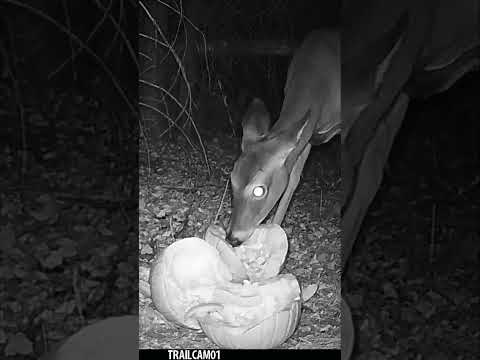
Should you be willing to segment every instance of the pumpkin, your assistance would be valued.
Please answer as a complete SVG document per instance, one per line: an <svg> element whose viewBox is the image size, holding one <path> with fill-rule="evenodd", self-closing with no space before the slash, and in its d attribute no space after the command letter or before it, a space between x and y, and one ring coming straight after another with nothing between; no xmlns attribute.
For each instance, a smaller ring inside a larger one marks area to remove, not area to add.
<svg viewBox="0 0 480 360"><path fill-rule="evenodd" d="M222 348L266 349L278 346L291 336L299 320L301 307L299 284L293 275L287 274L258 282L245 282L241 288L222 289L226 293L230 292L231 296L224 294L216 294L215 299L216 303L198 305L189 311L189 315L197 318L202 329L212 341Z"/></svg>
<svg viewBox="0 0 480 360"><path fill-rule="evenodd" d="M168 247L154 260L150 272L150 285L151 295L154 305L163 315L166 319L184 326L195 329L201 328L194 318L185 318L186 312L193 306L202 303L211 301L214 288L219 284L231 281L232 277L231 272L219 256L218 251L202 239L193 237L179 240Z"/></svg>
<svg viewBox="0 0 480 360"><path fill-rule="evenodd" d="M300 318L301 308L300 287L295 277L289 274L278 275L287 253L288 243L286 235L279 225L265 225L259 227L248 241L236 248L232 248L225 240L225 233L222 228L210 225L204 240L199 238L190 238L179 240L168 247L156 258L151 267L150 278L151 295L155 306L167 320L195 329L201 328L210 339L222 348L269 348L278 346L291 336Z"/></svg>
<svg viewBox="0 0 480 360"><path fill-rule="evenodd" d="M299 321L301 309L301 305L299 301L294 301L286 308L276 312L259 323L250 327L240 327L227 324L220 324L204 319L199 320L201 327L205 334L216 344L221 348L238 349L267 349L277 347L287 340L293 333Z"/></svg>
<svg viewBox="0 0 480 360"><path fill-rule="evenodd" d="M116 359L121 360L127 360L138 359L138 316L130 315L111 317L87 326L63 341L48 353L42 356L40 360L82 360L86 359L93 360Z"/></svg>

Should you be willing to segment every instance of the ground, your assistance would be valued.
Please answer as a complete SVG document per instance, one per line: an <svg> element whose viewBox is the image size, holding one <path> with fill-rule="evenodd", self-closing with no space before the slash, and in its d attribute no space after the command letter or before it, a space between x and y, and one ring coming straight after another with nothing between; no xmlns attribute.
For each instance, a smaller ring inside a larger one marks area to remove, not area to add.
<svg viewBox="0 0 480 360"><path fill-rule="evenodd" d="M2 101L3 126L1 135L0 226L0 358L36 359L57 343L86 325L110 316L137 313L137 262L137 208L136 135L122 143L114 140L119 135L123 137L120 125L112 126L108 122L112 114L99 106L86 95L70 90L35 88L33 84L21 103ZM35 91L50 94L40 101ZM23 125L16 109L23 109ZM2 88L2 95L11 93L8 88Z"/></svg>

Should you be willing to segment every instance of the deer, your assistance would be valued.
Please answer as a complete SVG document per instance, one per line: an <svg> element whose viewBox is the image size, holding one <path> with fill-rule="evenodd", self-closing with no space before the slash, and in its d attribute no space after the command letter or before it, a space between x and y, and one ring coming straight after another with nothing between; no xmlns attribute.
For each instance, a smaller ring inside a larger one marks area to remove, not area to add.
<svg viewBox="0 0 480 360"><path fill-rule="evenodd" d="M242 120L243 133L240 153L231 173L232 199L232 213L227 234L233 244L247 241L255 228L263 222L278 203L277 209L269 221L278 224L282 223L293 195L300 181L301 175L312 146L325 143L339 134L341 141L342 184L344 188L344 198L342 210L342 267L345 268L364 217L380 185L393 141L400 128L411 97L425 98L448 89L465 74L477 68L479 64L478 13L478 0L403 1L387 0L373 0L366 2L347 1L342 11L342 29L326 29L312 31L294 53L288 70L283 103L278 120L272 124L265 104L258 98L252 100ZM342 359L349 360L354 348L354 328L348 304L342 300Z"/></svg>

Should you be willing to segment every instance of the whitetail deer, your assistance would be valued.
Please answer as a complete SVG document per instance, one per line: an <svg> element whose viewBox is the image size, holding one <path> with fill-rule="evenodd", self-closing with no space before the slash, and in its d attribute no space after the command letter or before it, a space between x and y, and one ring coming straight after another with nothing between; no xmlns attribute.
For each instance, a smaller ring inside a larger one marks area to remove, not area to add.
<svg viewBox="0 0 480 360"><path fill-rule="evenodd" d="M281 223L298 182L312 143L328 141L341 130L342 146L342 180L345 192L342 220L342 266L345 266L364 216L382 180L383 170L394 138L402 122L410 96L426 96L446 89L467 72L478 66L478 0L429 0L421 1L371 0L366 2L348 1L344 8L341 47L339 33L332 31L316 31L310 34L294 55L288 71L284 101L279 118L271 128L268 113L263 103L257 99L252 102L243 122L242 152L232 171L233 208L229 232L231 238L243 242L267 216L278 201L279 205L273 219L273 223ZM342 325L342 359L349 359L353 346L353 327L349 322ZM348 308L344 306L345 320L350 321Z"/></svg>
<svg viewBox="0 0 480 360"><path fill-rule="evenodd" d="M270 128L270 117L263 102L257 98L253 100L243 120L242 154L236 162L231 175L233 194L233 209L229 232L229 237L235 241L242 242L249 238L255 227L261 223L280 199L280 203L271 222L281 224L293 194L299 182L301 174L312 144L324 143L340 132L341 119L340 88L340 37L338 31L316 31L311 33L296 52L289 68L285 88L285 97L279 118ZM349 349L345 354L350 353L353 346L353 327L348 306L342 301L342 311L346 321L342 321L342 343L342 348Z"/></svg>
<svg viewBox="0 0 480 360"><path fill-rule="evenodd" d="M342 265L345 266L366 212L377 191L382 179L384 167L396 134L401 125L410 97L425 97L446 90L465 74L479 65L479 0L428 0L420 2L413 0L398 2L394 0L371 0L369 9L363 3L352 1L342 16L344 27L342 31L342 177L345 195L342 220Z"/></svg>
<svg viewBox="0 0 480 360"><path fill-rule="evenodd" d="M284 91L285 97L279 118L270 129L270 117L263 102L257 98L253 100L243 120L242 154L236 162L231 177L233 192L233 210L229 233L230 238L242 242L250 236L254 228L264 220L283 194L282 200L274 219L274 223L281 223L289 202L298 183L303 166L310 150L310 142L324 143L340 132L340 41L338 32L330 31L316 31L309 36L295 54L290 66Z"/></svg>

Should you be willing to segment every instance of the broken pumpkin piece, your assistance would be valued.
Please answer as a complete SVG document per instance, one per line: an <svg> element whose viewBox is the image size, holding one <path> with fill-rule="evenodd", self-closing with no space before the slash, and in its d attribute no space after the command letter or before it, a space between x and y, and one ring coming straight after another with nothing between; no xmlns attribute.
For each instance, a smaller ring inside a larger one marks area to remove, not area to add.
<svg viewBox="0 0 480 360"><path fill-rule="evenodd" d="M259 322L253 320L245 321L243 325L239 326L234 323L227 323L221 320L216 320L212 317L199 318L199 323L202 329L209 338L221 348L240 349L265 349L274 348L280 345L288 339L293 333L300 319L301 307L300 301L294 301L286 308L266 318Z"/></svg>
<svg viewBox="0 0 480 360"><path fill-rule="evenodd" d="M288 250L288 242L286 234L280 226L275 224L262 225L256 229L252 235L248 240L238 247L234 248L236 254L245 267L248 278L254 281L271 278L278 274L285 260Z"/></svg>
<svg viewBox="0 0 480 360"><path fill-rule="evenodd" d="M258 228L250 239L237 248L233 248L224 240L225 232L213 226L206 234L206 239L190 238L179 240L164 250L153 262L150 275L150 283L153 302L166 319L194 329L201 328L218 346L226 348L267 348L280 345L292 334L298 322L301 310L300 287L295 277L289 274L278 275L288 249L288 243L285 232L277 225L265 225Z"/></svg>

